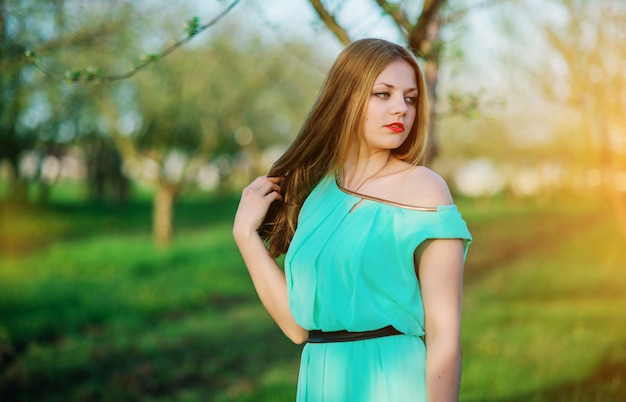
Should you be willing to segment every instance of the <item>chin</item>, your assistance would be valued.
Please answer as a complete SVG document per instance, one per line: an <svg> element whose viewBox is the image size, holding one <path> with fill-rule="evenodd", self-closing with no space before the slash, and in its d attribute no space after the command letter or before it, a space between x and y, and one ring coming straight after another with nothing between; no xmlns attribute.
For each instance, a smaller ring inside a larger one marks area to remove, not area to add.
<svg viewBox="0 0 626 402"><path fill-rule="evenodd" d="M403 145L404 143L404 141L400 141L402 142L394 142L386 145L384 148L389 150L393 150L397 149Z"/></svg>

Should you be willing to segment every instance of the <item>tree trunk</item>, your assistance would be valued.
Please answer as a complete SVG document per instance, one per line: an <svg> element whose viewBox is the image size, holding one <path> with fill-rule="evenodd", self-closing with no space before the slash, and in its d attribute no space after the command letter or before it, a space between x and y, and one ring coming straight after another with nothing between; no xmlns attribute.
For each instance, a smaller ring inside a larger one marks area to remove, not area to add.
<svg viewBox="0 0 626 402"><path fill-rule="evenodd" d="M601 146L599 158L600 170L602 173L602 184L607 195L622 234L626 239L626 198L622 185L619 181L618 175L622 167L617 162L608 132L606 121L605 121L598 112L587 115L592 116L596 116L595 121L595 125L601 141Z"/></svg>
<svg viewBox="0 0 626 402"><path fill-rule="evenodd" d="M19 163L17 159L17 155L11 155L5 159L7 159L9 163L10 171L9 177L7 181L7 200L19 204L28 202L28 181L19 175Z"/></svg>
<svg viewBox="0 0 626 402"><path fill-rule="evenodd" d="M171 242L173 231L173 208L177 192L177 187L161 183L158 187L155 195L153 209L153 236L156 243L161 246L167 246Z"/></svg>
<svg viewBox="0 0 626 402"><path fill-rule="evenodd" d="M605 192L608 196L622 234L626 240L626 197L623 192L616 188L615 181L605 184Z"/></svg>
<svg viewBox="0 0 626 402"><path fill-rule="evenodd" d="M424 159L424 164L429 164L435 159L438 153L437 128L437 117L438 81L439 68L440 60L439 39L440 21L435 17L429 24L427 28L427 35L418 43L409 43L410 48L415 49L419 49L419 51L424 57L424 73L428 94L429 112L428 145Z"/></svg>
<svg viewBox="0 0 626 402"><path fill-rule="evenodd" d="M426 165L432 162L437 156L439 151L437 137L437 119L438 115L436 110L438 97L437 90L439 66L438 60L427 60L425 63L425 77L428 90L429 114L428 139L428 145L424 159L424 164Z"/></svg>

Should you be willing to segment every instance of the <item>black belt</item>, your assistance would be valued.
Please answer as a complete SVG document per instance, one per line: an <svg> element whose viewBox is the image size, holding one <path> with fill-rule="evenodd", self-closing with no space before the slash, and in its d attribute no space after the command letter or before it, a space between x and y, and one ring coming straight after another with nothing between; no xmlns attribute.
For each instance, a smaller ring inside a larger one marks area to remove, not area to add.
<svg viewBox="0 0 626 402"><path fill-rule="evenodd" d="M312 343L344 342L370 339L375 338L403 334L392 326L388 326L383 328L371 331L355 332L350 332L345 330L326 332L319 330L310 330L307 342Z"/></svg>

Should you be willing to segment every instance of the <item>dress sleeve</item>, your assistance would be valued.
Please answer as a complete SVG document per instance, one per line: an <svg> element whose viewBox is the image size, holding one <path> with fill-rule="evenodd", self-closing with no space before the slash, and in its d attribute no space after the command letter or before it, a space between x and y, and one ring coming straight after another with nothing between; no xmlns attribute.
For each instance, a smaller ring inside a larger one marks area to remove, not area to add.
<svg viewBox="0 0 626 402"><path fill-rule="evenodd" d="M436 211L428 212L423 212L407 211L396 218L394 233L398 240L402 254L410 255L412 260L414 251L426 240L441 239L462 239L464 246L464 261L467 256L468 249L473 239L466 224L456 206L452 205L439 206Z"/></svg>
<svg viewBox="0 0 626 402"><path fill-rule="evenodd" d="M466 223L455 205L451 205L449 206L439 207L437 223L433 230L433 238L446 239L459 239L463 240L464 246L464 259L466 258L469 246L473 240Z"/></svg>

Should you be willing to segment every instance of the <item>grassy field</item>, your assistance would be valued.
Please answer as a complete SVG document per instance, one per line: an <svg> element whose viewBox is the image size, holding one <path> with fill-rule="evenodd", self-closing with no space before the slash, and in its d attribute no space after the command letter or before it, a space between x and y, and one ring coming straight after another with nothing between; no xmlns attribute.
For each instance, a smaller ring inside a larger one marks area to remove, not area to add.
<svg viewBox="0 0 626 402"><path fill-rule="evenodd" d="M260 305L229 233L237 197L189 199L178 204L176 241L168 249L155 248L150 239L150 204L140 199L122 208L81 204L72 196L57 196L47 208L0 206L0 401L289 401L294 400L300 347L286 340ZM571 200L541 204L519 202L458 200L475 238L466 266L463 338L464 358L462 401L482 402L561 401L626 401L626 244L608 210L600 200Z"/></svg>

